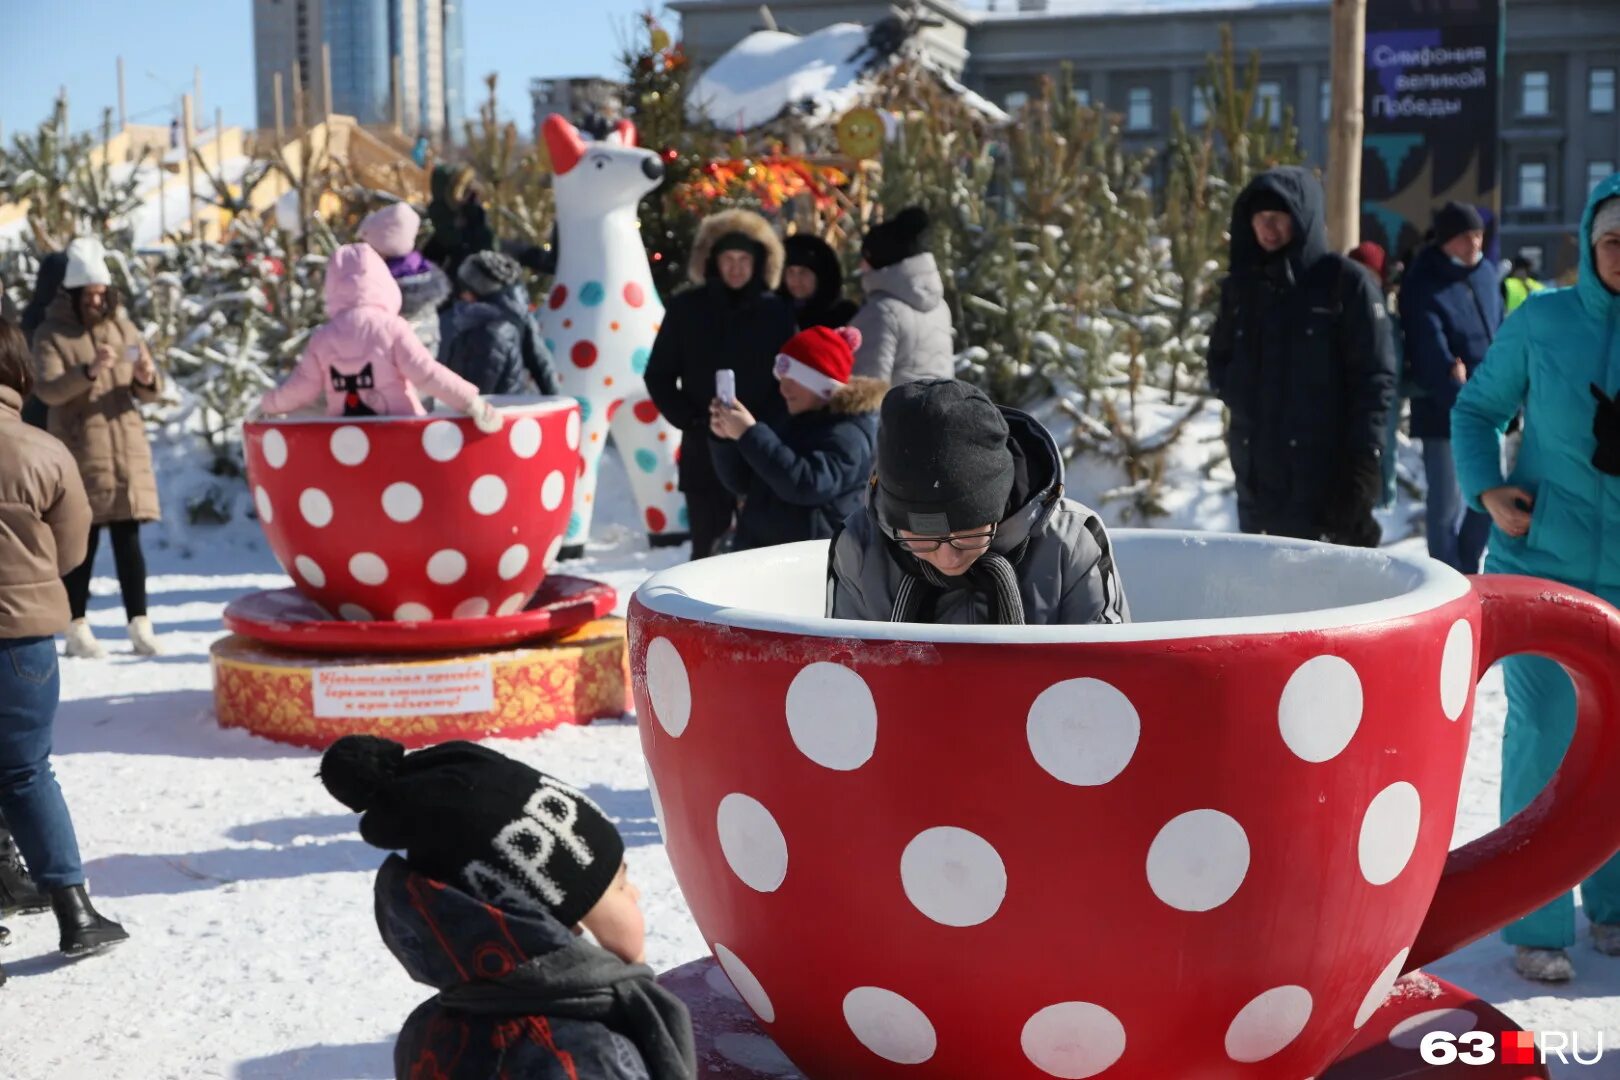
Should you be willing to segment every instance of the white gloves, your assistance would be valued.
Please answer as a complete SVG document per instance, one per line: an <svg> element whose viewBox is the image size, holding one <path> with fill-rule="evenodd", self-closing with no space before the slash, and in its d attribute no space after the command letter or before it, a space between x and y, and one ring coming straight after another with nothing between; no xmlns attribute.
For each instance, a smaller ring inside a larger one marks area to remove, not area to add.
<svg viewBox="0 0 1620 1080"><path fill-rule="evenodd" d="M474 396L465 412L473 421L478 430L485 434L495 434L502 429L502 417L495 407L481 396Z"/></svg>

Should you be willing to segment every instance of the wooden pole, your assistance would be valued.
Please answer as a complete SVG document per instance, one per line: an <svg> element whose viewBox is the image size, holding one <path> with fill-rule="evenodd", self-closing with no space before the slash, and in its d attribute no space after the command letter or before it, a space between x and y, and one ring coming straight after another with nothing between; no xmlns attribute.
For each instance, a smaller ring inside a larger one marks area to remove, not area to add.
<svg viewBox="0 0 1620 1080"><path fill-rule="evenodd" d="M1328 227L1330 243L1336 251L1345 252L1359 243L1361 188L1362 147L1364 132L1364 73L1366 0L1332 0L1332 66L1331 77L1332 109L1328 161Z"/></svg>
<svg viewBox="0 0 1620 1080"><path fill-rule="evenodd" d="M277 151L279 152L285 143L284 108L282 74L278 71L272 74L274 97L274 127Z"/></svg>
<svg viewBox="0 0 1620 1080"><path fill-rule="evenodd" d="M193 115L194 119L200 116L203 109L201 66L194 66L193 93Z"/></svg>
<svg viewBox="0 0 1620 1080"><path fill-rule="evenodd" d="M332 90L330 45L326 42L322 42L322 89L323 117L328 118L332 115Z"/></svg>
<svg viewBox="0 0 1620 1080"><path fill-rule="evenodd" d="M182 100L183 119L182 124L183 145L185 156L185 180L187 187L187 210L192 238L197 240L200 236L196 210L195 171L193 156L194 108L191 95L183 95Z"/></svg>
<svg viewBox="0 0 1620 1080"><path fill-rule="evenodd" d="M117 57L117 86L118 120L119 131L123 132L127 127L126 88L124 59L121 55Z"/></svg>
<svg viewBox="0 0 1620 1080"><path fill-rule="evenodd" d="M294 60L292 67L292 79L294 122L295 130L301 134L305 126L305 119L306 115L302 75L299 61Z"/></svg>

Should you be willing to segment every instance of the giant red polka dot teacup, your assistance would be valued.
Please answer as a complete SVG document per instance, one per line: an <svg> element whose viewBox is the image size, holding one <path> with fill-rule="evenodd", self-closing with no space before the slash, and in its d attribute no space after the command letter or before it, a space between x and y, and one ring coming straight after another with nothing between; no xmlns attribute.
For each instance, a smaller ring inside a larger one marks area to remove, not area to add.
<svg viewBox="0 0 1620 1080"><path fill-rule="evenodd" d="M522 610L557 556L567 523L579 467L580 414L572 399L493 399L504 417L501 431L486 435L459 413L359 418L298 417L254 420L244 425L248 473L261 525L277 558L300 590L343 619L414 621L506 615Z"/></svg>
<svg viewBox="0 0 1620 1080"><path fill-rule="evenodd" d="M712 952L771 1037L809 1077L1302 1079L1319 1073L1367 1021L1401 973L1486 934L1580 880L1620 846L1611 793L1620 788L1620 616L1602 602L1559 586L1513 578L1466 579L1436 562L1278 539L1122 531L1115 547L1136 622L1126 627L934 627L821 620L826 544L805 544L710 559L655 575L637 594L630 613L634 688L655 802L678 881ZM1574 670L1584 703L1576 743L1544 799L1507 827L1448 857L1479 670L1517 650L1550 653Z"/></svg>

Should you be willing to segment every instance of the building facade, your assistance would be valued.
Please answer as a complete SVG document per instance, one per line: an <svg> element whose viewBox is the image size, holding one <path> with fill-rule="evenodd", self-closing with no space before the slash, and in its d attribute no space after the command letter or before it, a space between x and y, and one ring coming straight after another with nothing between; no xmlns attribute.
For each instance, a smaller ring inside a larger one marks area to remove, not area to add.
<svg viewBox="0 0 1620 1080"><path fill-rule="evenodd" d="M1276 123L1290 109L1304 150L1312 163L1324 164L1328 140L1331 25L1328 0L1292 0L1247 7L1196 0L1164 0L1159 11L1136 5L1125 13L1103 0L1003 0L992 10L971 9L955 0L923 0L922 7L935 23L920 42L933 61L960 74L966 85L1012 111L1036 91L1041 78L1071 66L1076 97L1121 114L1128 143L1141 147L1159 145L1169 133L1172 109L1192 123L1202 123L1205 105L1198 91L1224 26L1230 26L1240 59L1257 50L1261 59L1259 97ZM1620 168L1620 132L1616 80L1620 65L1620 3L1615 0L1508 0L1501 124L1502 251L1527 253L1545 275L1571 268L1578 255L1572 244L1586 197L1596 181ZM711 62L760 25L759 5L741 0L676 0L686 49L700 65ZM890 14L887 0L774 0L769 9L781 28L805 34L843 20L870 24Z"/></svg>
<svg viewBox="0 0 1620 1080"><path fill-rule="evenodd" d="M254 0L254 20L258 125L270 128L276 121L275 74L281 73L283 121L294 122L293 75L295 62L305 94L306 118L314 119L328 99L322 56L323 45L330 51L330 104L334 113L352 116L368 126L393 124L396 112L405 134L455 138L464 116L462 0ZM394 102L395 64L398 68L400 101Z"/></svg>

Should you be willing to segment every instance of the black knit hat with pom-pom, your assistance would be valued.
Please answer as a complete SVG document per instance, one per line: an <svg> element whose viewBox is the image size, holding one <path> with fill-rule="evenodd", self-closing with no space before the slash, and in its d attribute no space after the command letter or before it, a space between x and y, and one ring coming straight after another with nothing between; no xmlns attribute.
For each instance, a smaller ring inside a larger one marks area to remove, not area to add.
<svg viewBox="0 0 1620 1080"><path fill-rule="evenodd" d="M875 269L882 269L927 251L926 237L930 226L930 218L926 211L917 205L903 210L893 218L872 227L863 238L862 253L867 262Z"/></svg>
<svg viewBox="0 0 1620 1080"><path fill-rule="evenodd" d="M454 741L408 753L400 743L372 736L345 736L329 746L322 758L319 778L337 800L361 813L360 836L378 848L405 851L407 861L416 872L458 888L491 905L508 910L547 912L569 927L577 923L608 890L623 860L624 844L615 826L585 794L527 765L471 742Z"/></svg>

